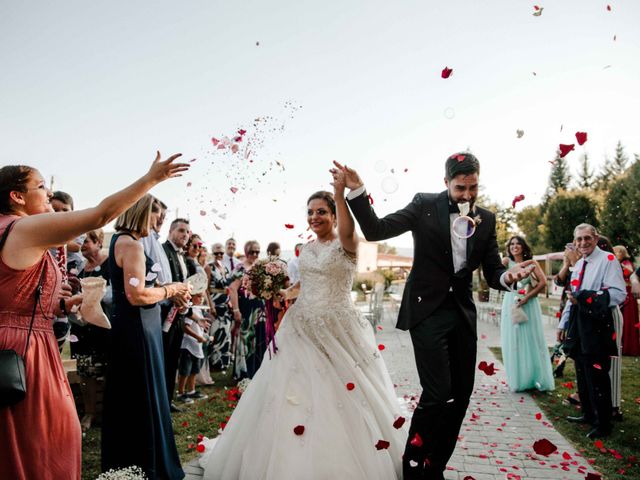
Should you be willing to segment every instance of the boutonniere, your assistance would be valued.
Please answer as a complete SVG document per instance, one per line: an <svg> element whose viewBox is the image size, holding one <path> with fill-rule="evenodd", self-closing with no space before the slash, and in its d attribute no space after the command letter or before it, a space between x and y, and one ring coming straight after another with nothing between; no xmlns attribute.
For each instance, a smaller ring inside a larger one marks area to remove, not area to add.
<svg viewBox="0 0 640 480"><path fill-rule="evenodd" d="M476 227L479 226L482 221L480 214L478 214L473 217L473 221Z"/></svg>

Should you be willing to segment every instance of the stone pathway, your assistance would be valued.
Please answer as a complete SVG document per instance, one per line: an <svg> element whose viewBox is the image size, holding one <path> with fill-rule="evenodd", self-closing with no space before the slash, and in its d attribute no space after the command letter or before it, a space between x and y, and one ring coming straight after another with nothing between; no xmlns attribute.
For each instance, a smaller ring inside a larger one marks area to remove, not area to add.
<svg viewBox="0 0 640 480"><path fill-rule="evenodd" d="M500 345L499 329L496 325L478 322L478 361L494 362L497 369L496 375L489 376L478 370L469 409L461 430L457 447L445 473L446 480L463 480L468 476L476 480L533 479L554 479L583 480L588 472L595 472L569 442L556 431L529 394L511 393L506 385L504 371L501 364L493 356L488 347ZM408 332L395 329L395 311L386 305L381 325L382 329L377 332L377 342L386 346L382 353L396 388L400 401L404 403L409 417L420 392L419 382L415 366L412 346ZM547 439L557 446L558 450L547 457L535 454L533 447L534 441ZM187 480L202 480L202 470L195 459L186 466ZM545 325L545 335L549 343L553 343L554 328L551 322Z"/></svg>

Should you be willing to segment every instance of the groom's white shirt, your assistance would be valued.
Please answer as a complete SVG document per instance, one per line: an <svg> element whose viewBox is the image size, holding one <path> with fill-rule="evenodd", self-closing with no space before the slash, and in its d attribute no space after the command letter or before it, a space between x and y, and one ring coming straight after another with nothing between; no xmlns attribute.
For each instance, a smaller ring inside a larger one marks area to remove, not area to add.
<svg viewBox="0 0 640 480"><path fill-rule="evenodd" d="M456 273L466 266L467 240L459 237L452 232L450 236L451 240L452 255L453 259L454 272ZM350 191L347 195L347 199L351 200L365 193L366 190L364 184L360 187ZM504 287L510 291L513 291L512 287L506 284L505 279L506 272L500 276L500 282ZM459 216L457 213L450 213L450 226L452 225L454 220Z"/></svg>

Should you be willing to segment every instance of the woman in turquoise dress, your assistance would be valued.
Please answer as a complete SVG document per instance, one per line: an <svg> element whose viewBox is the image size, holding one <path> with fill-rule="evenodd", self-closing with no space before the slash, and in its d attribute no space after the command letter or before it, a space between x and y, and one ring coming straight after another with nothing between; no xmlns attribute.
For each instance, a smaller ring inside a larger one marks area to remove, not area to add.
<svg viewBox="0 0 640 480"><path fill-rule="evenodd" d="M532 276L518 282L517 290L505 293L502 307L501 324L501 338L503 361L510 390L517 392L532 389L543 391L554 390L554 380L549 351L544 337L540 304L537 295L546 287L545 274L537 264ZM508 267L532 258L532 252L525 240L519 236L513 236L507 243L507 256L502 261Z"/></svg>

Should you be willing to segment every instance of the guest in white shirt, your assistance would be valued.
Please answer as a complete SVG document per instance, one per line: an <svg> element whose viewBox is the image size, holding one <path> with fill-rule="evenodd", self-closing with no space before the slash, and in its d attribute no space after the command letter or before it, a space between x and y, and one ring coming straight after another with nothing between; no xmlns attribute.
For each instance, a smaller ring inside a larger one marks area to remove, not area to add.
<svg viewBox="0 0 640 480"><path fill-rule="evenodd" d="M288 265L288 273L291 286L296 284L300 278L299 267L299 257L303 244L299 243L294 246L294 252L295 256L289 260Z"/></svg>

